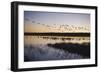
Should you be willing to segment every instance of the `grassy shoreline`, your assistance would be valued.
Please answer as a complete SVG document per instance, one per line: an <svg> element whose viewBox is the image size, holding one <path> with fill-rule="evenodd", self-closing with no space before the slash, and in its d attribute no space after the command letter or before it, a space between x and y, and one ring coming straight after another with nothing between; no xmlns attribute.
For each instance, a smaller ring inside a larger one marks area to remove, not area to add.
<svg viewBox="0 0 100 73"><path fill-rule="evenodd" d="M85 44L87 43L80 44L76 44L68 43L56 43L54 44L46 44L50 47L53 47L57 49L62 49L71 53L76 53L80 55L81 55L86 58L90 58L90 43Z"/></svg>

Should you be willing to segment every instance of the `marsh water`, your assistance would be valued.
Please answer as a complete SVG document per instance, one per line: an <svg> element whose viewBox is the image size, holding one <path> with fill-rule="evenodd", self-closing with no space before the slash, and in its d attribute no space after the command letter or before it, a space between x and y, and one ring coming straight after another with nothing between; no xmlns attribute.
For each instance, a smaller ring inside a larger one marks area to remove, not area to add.
<svg viewBox="0 0 100 73"><path fill-rule="evenodd" d="M26 35L28 36L24 36L24 60L25 62L32 61L40 61L55 60L62 60L67 59L65 60L74 59L83 59L90 58L90 37L84 36L80 37L82 36L78 37L80 36L76 37L78 36L39 36L33 35L35 36Z"/></svg>

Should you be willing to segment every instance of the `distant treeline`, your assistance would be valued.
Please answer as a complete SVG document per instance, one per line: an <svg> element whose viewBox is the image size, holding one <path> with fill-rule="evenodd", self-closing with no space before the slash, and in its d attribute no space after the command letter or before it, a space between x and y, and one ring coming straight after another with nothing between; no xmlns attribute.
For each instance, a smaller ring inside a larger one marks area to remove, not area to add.
<svg viewBox="0 0 100 73"><path fill-rule="evenodd" d="M30 32L25 32L24 35L27 36L32 36L36 35L37 36L85 36L89 37L90 35L90 33L30 33L32 32L28 33Z"/></svg>

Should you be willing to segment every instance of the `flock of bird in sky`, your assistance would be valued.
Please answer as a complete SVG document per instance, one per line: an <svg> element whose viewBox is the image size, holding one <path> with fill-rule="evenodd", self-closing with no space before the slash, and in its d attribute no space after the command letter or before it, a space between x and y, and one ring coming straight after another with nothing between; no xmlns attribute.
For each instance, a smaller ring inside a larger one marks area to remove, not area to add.
<svg viewBox="0 0 100 73"><path fill-rule="evenodd" d="M75 26L75 25L72 25L72 24L70 25L69 24L60 24L60 25L59 24L50 24L48 25L49 24L39 23L40 22L32 21L33 24L37 24L38 25L38 24L43 26L46 27L51 30L53 29L55 29L63 32L64 30L72 31L75 32L74 30L85 30L85 31L88 31L91 30L88 27L85 27L85 26ZM65 29L63 30L63 29ZM75 29L73 30L73 29Z"/></svg>

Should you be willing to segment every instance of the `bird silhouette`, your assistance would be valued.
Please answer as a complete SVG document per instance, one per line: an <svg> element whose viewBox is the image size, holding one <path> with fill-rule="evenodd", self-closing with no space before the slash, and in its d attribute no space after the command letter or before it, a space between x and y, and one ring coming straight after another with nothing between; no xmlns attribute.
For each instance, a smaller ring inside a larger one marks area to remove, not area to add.
<svg viewBox="0 0 100 73"><path fill-rule="evenodd" d="M35 21L32 21L32 23L35 23Z"/></svg>
<svg viewBox="0 0 100 73"><path fill-rule="evenodd" d="M36 23L39 24L41 23Z"/></svg>

